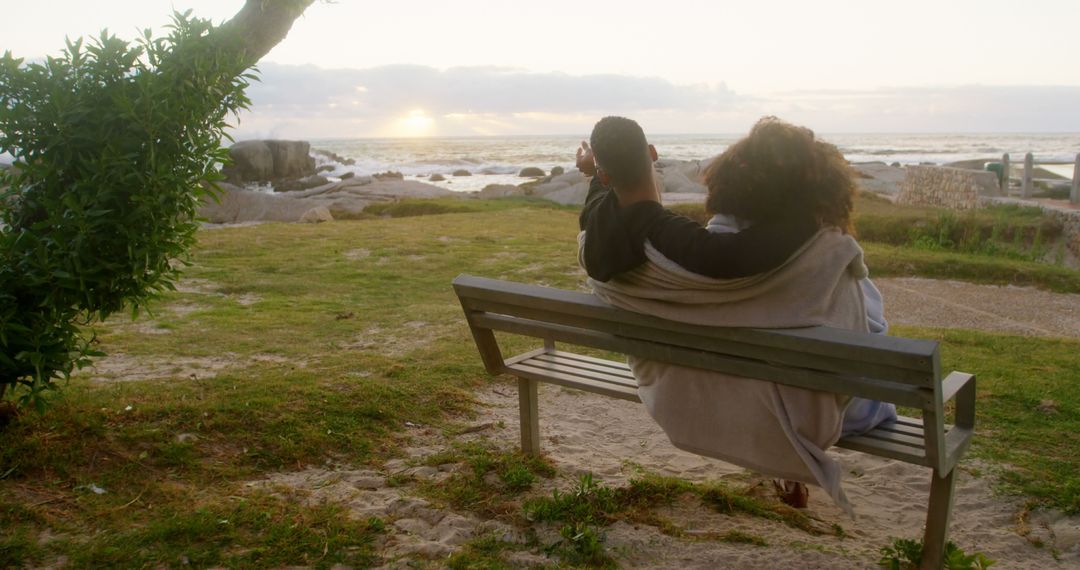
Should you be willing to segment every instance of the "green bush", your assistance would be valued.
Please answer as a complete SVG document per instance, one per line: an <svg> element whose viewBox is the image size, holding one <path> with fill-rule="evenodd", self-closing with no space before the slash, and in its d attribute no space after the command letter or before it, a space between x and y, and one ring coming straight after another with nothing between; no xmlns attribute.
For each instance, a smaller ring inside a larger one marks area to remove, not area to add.
<svg viewBox="0 0 1080 570"><path fill-rule="evenodd" d="M176 13L168 37L153 38L148 30L133 44L105 34L89 42L69 41L63 55L28 64L6 52L0 59L0 150L16 157L16 167L0 173L0 325L0 396L14 385L19 402L43 408L45 393L93 356L91 324L129 306L136 314L156 293L172 288L198 227L194 219L199 200L219 177L216 166L228 158L220 144L228 117L249 104L244 92L251 75L244 73L240 58L203 40L214 28L206 21Z"/></svg>

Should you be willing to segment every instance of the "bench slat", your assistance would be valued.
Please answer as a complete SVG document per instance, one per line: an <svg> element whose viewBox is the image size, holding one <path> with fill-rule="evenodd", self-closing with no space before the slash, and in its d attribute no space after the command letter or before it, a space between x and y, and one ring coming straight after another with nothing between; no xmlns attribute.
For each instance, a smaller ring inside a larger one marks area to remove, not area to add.
<svg viewBox="0 0 1080 570"><path fill-rule="evenodd" d="M620 378L636 385L636 380L630 371L628 366L617 367L598 364L567 357L566 355L573 353L555 353L551 354L538 355L535 360L567 365Z"/></svg>
<svg viewBox="0 0 1080 570"><path fill-rule="evenodd" d="M608 382L600 382L581 377L553 371L549 369L536 367L526 363L519 363L507 367L508 372L521 377L583 390L608 396L636 402L640 402L636 389Z"/></svg>
<svg viewBox="0 0 1080 570"><path fill-rule="evenodd" d="M762 362L634 340L572 327L486 313L472 313L469 319L477 325L499 331L536 337L618 352L635 354L643 358L775 382L783 384L892 402L898 404L922 409L933 404L931 392L908 385L864 378L848 378L838 381L835 375L792 367L780 366Z"/></svg>
<svg viewBox="0 0 1080 570"><path fill-rule="evenodd" d="M615 361L564 351L556 350L547 353L560 357L598 365L610 367L610 368L628 373L632 378L632 372L630 372L628 364L624 361Z"/></svg>
<svg viewBox="0 0 1080 570"><path fill-rule="evenodd" d="M875 429L862 435L868 438L885 441L918 449L921 451L925 449L925 438L922 436L917 437L910 435L884 430Z"/></svg>
<svg viewBox="0 0 1080 570"><path fill-rule="evenodd" d="M873 455L891 458L910 463L926 466L931 466L930 461L926 458L924 450L864 436L852 436L839 440L835 446L863 452Z"/></svg>
<svg viewBox="0 0 1080 570"><path fill-rule="evenodd" d="M886 424L881 424L874 429L908 435L913 437L924 438L924 431L921 426L917 427L912 425L902 424L898 422L890 422Z"/></svg>
<svg viewBox="0 0 1080 570"><path fill-rule="evenodd" d="M567 363L558 360L552 361L537 356L517 363L512 366L529 366L537 369L546 370L579 377L594 382L605 383L627 388L637 389L636 381L622 377L575 366L573 362Z"/></svg>
<svg viewBox="0 0 1080 570"><path fill-rule="evenodd" d="M929 370L934 373L939 369L937 346L935 342L866 334L824 327L800 329L768 329L724 328L675 322L614 308L590 294L496 280L460 274L454 281L454 287L459 297L471 307L477 302L493 302L515 307L538 309L549 315L570 315L600 321L686 334L691 336L749 343L783 349L789 349L846 360L856 360L871 364L882 364L923 372Z"/></svg>

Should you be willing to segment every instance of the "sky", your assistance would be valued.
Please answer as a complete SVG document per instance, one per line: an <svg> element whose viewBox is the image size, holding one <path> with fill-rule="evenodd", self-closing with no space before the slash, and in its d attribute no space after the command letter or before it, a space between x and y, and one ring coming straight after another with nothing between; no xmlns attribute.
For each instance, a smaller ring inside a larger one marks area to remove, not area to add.
<svg viewBox="0 0 1080 570"><path fill-rule="evenodd" d="M639 120L649 133L743 133L760 116L770 114L826 132L1080 132L1080 63L1075 41L1080 3L1074 0L935 0L701 1L631 2L619 1L401 0L377 2L319 0L296 22L288 37L259 63L262 80L248 90L255 107L239 119L236 135L299 138L563 134L585 133L604 114L622 114ZM147 26L159 31L175 8L221 23L243 6L242 0L38 0L0 0L0 48L29 59L58 54L66 37L95 36L103 29L128 39Z"/></svg>

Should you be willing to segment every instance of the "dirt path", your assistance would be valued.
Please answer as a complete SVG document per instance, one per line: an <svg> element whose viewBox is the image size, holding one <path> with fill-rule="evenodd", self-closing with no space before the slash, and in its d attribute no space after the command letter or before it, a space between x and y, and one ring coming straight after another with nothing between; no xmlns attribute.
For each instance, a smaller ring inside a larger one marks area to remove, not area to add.
<svg viewBox="0 0 1080 570"><path fill-rule="evenodd" d="M961 328L1022 335L1080 338L1080 295L1054 293L1026 287L983 285L954 281L914 278L884 278L874 280L881 291L885 301L886 318L890 323L924 327Z"/></svg>

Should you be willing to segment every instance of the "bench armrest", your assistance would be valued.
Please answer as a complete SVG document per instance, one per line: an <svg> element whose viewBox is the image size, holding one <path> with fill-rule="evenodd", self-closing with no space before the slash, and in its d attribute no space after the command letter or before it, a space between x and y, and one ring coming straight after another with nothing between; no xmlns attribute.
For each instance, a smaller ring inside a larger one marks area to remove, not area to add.
<svg viewBox="0 0 1080 570"><path fill-rule="evenodd" d="M942 472L951 472L969 446L974 431L975 415L976 382L975 375L953 371L943 380L941 389L942 393L943 403L955 399L956 403L955 412L955 424L945 435L945 468Z"/></svg>

